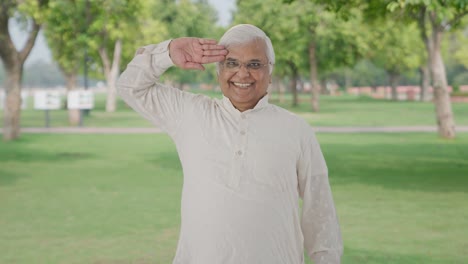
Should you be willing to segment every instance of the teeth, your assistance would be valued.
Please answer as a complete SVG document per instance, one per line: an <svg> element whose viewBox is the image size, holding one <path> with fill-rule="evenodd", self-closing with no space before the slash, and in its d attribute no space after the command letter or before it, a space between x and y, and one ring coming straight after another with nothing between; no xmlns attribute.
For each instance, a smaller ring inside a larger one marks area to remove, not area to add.
<svg viewBox="0 0 468 264"><path fill-rule="evenodd" d="M239 83L236 82L232 83L236 86L237 86L241 88L245 88L251 86L251 83Z"/></svg>

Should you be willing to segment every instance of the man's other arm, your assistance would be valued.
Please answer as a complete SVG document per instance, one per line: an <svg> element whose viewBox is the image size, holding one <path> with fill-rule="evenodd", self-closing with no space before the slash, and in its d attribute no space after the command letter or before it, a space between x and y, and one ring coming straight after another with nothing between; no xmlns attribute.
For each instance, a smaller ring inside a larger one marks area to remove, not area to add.
<svg viewBox="0 0 468 264"><path fill-rule="evenodd" d="M298 172L299 194L303 201L301 224L304 240L305 249L309 257L313 260L315 264L339 264L343 250L342 239L328 178L328 170L318 142L311 130L309 135L303 143L303 148L301 156L298 162Z"/></svg>

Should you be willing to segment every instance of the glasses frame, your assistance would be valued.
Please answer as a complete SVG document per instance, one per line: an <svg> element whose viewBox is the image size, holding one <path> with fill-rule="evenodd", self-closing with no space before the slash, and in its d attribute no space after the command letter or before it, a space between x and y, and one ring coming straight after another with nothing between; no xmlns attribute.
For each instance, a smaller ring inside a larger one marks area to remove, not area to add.
<svg viewBox="0 0 468 264"><path fill-rule="evenodd" d="M266 66L272 65L272 62L262 63L254 61L244 62L240 62L236 60L226 60L222 62L221 63L222 68L229 72L236 72L240 71L241 67L244 66L244 67L249 73L256 72L262 69ZM225 65L229 62L237 62L239 65L235 67L231 68ZM258 68L252 68L248 65L252 63L256 63L260 64L260 67Z"/></svg>

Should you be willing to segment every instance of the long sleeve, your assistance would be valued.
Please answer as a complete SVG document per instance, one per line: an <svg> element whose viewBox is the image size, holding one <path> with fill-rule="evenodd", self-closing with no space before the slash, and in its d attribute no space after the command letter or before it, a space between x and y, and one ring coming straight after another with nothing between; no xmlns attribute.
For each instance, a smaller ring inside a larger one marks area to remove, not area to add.
<svg viewBox="0 0 468 264"><path fill-rule="evenodd" d="M117 81L117 89L119 94L130 107L157 126L170 134L176 133L177 128L181 121L186 103L192 94L186 93L172 87L167 86L159 82L159 78L173 63L169 56L169 52L168 48L170 40L159 43L143 47L138 50L136 55L128 65Z"/></svg>
<svg viewBox="0 0 468 264"><path fill-rule="evenodd" d="M309 135L302 145L302 153L297 165L298 173L299 194L303 201L301 224L304 240L305 249L309 257L313 260L315 264L339 264L343 250L342 239L332 195L328 179L328 170L322 152L313 132L310 131Z"/></svg>

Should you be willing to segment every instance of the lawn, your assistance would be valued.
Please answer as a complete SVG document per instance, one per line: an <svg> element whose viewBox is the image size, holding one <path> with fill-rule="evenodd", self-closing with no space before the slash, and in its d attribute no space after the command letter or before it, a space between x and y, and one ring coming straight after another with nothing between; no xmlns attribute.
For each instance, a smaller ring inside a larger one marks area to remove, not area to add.
<svg viewBox="0 0 468 264"><path fill-rule="evenodd" d="M309 95L301 95L301 101L298 107L291 107L290 95L285 96L286 102L280 103L277 95L273 94L270 101L294 112L300 115L315 126L401 126L424 125L435 126L434 105L430 102L415 102L378 100L367 97L359 97L346 95L338 97L326 96L321 96L321 113L310 112ZM104 112L105 98L103 94L96 94L95 108L90 114L84 118L84 126L93 127L151 127L152 125L141 117L119 100L117 113L108 113ZM32 109L32 98L29 98L29 108L22 111L21 126L26 127L45 127L45 112ZM468 103L453 103L453 108L455 119L457 125L468 125ZM67 112L63 110L50 111L51 127L60 127L67 126ZM204 92L212 97L220 97L221 93Z"/></svg>
<svg viewBox="0 0 468 264"><path fill-rule="evenodd" d="M180 198L182 174L175 147L165 134L143 135L72 135L24 134L18 142L0 142L0 263L171 263L178 238ZM406 134L318 134L330 171L330 179L343 233L345 248L343 263L349 264L366 263L442 264L453 263L468 263L468 176L468 134L461 134L453 141L440 140L433 133L410 133Z"/></svg>

